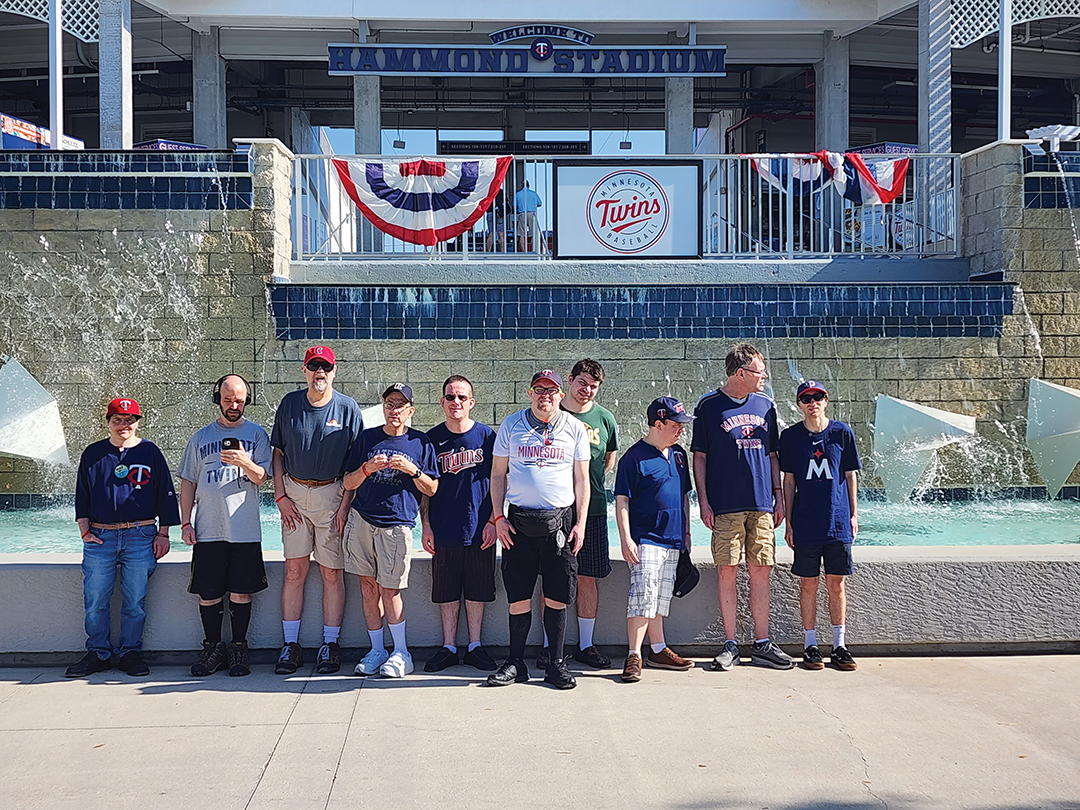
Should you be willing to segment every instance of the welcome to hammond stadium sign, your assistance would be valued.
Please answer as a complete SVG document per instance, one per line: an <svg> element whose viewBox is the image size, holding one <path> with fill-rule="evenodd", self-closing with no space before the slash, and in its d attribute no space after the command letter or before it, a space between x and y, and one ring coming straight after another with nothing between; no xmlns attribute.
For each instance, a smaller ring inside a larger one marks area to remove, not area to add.
<svg viewBox="0 0 1080 810"><path fill-rule="evenodd" d="M694 77L725 76L725 46L705 48L695 46L655 47L581 47L581 40L575 37L577 47L556 47L545 37L538 37L527 47L482 46L376 45L369 43L329 43L329 71L330 75L431 76L510 76L555 74L568 75L648 75Z"/></svg>

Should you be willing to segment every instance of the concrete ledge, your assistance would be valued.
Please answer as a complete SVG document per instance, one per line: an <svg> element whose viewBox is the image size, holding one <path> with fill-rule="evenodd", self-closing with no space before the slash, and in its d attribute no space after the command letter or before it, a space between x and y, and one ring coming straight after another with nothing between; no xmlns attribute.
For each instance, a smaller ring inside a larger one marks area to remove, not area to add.
<svg viewBox="0 0 1080 810"><path fill-rule="evenodd" d="M854 649L887 652L979 652L1002 649L1023 652L1080 649L1080 546L1074 545L1002 547L857 547L856 573L849 582L848 634ZM4 616L0 638L0 664L43 663L55 655L84 649L80 555L0 555L0 615ZM191 555L173 552L161 563L151 582L144 645L149 652L189 651L198 647L202 637L195 597L186 592ZM694 552L703 576L698 588L683 600L675 599L666 626L668 642L681 648L714 648L724 640L716 596L717 574L703 547ZM430 602L430 560L423 554L415 560L405 600L410 646L437 647L442 641L438 607ZM802 646L797 579L790 574L791 551L781 547L773 577L771 636L783 645ZM249 640L254 649L271 649L281 646L279 597L284 565L280 554L266 553L269 588L256 597ZM626 564L614 559L612 574L601 582L601 606L595 634L596 644L619 647L625 644L625 609L628 578ZM353 648L368 647L357 580L347 576L347 600L341 645ZM321 601L317 572L309 576L301 641L306 648L321 642ZM494 647L507 645L506 596L500 588L484 625L484 643ZM745 570L740 571L740 642L751 638ZM824 642L830 638L823 585L819 597L818 629ZM540 623L534 620L532 644L541 642ZM567 641L576 640L576 623L570 622ZM114 622L118 622L119 600L114 601Z"/></svg>

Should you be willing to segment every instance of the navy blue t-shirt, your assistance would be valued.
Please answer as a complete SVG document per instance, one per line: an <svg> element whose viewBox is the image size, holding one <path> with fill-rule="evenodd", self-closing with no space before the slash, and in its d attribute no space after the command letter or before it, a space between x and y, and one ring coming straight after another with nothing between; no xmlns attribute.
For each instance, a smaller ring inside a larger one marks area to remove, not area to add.
<svg viewBox="0 0 1080 810"><path fill-rule="evenodd" d="M636 543L683 549L688 524L684 506L684 496L692 489L687 453L678 445L670 446L667 458L657 448L643 440L639 440L618 461L614 494L629 497L630 536Z"/></svg>
<svg viewBox="0 0 1080 810"><path fill-rule="evenodd" d="M421 495L415 485L415 480L402 471L384 468L367 477L356 491L352 506L370 525L386 527L415 524ZM422 472L433 478L439 478L433 445L423 432L410 428L401 436L389 436L381 426L363 431L354 446L347 469L354 472L365 462L378 455L403 455L417 465Z"/></svg>
<svg viewBox="0 0 1080 810"><path fill-rule="evenodd" d="M76 519L86 518L95 523L111 524L133 522L158 518L161 526L180 525L179 508L170 471L163 455L157 446L145 439L133 447L125 449L118 448L106 439L89 445L81 456L76 480L75 509Z"/></svg>
<svg viewBox="0 0 1080 810"><path fill-rule="evenodd" d="M271 445L284 453L284 469L290 476L302 480L328 481L341 477L346 470L346 463L352 448L363 429L363 422L360 408L352 398L335 391L329 403L320 407L312 406L307 397L307 389L289 392L278 405L271 437Z"/></svg>
<svg viewBox="0 0 1080 810"><path fill-rule="evenodd" d="M747 511L772 512L774 508L773 488L769 455L779 449L777 418L773 401L763 394L753 393L741 404L719 390L704 396L696 406L691 451L706 453L706 494L714 514L727 514Z"/></svg>
<svg viewBox="0 0 1080 810"><path fill-rule="evenodd" d="M852 542L851 515L845 472L862 469L853 432L847 424L831 419L825 430L819 433L811 433L802 421L783 431L780 441L780 463L782 471L793 476L796 488L790 521L796 544L818 544L831 541Z"/></svg>
<svg viewBox="0 0 1080 810"><path fill-rule="evenodd" d="M454 433L443 423L426 432L433 445L440 478L438 491L429 498L428 515L436 547L465 546L482 543L482 532L492 513L490 494L491 466L495 432L484 424L476 423L465 433Z"/></svg>

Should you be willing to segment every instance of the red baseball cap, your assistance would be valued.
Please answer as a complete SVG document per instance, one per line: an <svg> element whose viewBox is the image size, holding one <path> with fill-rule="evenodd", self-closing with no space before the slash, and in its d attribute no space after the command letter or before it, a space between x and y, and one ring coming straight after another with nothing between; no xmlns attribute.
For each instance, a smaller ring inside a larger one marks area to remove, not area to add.
<svg viewBox="0 0 1080 810"><path fill-rule="evenodd" d="M313 358L323 359L332 365L336 365L336 358L332 349L326 346L313 346L307 350L303 361L305 365Z"/></svg>
<svg viewBox="0 0 1080 810"><path fill-rule="evenodd" d="M117 414L132 415L132 416L141 417L139 405L135 400L128 398L115 398L107 406L106 418L108 419Z"/></svg>

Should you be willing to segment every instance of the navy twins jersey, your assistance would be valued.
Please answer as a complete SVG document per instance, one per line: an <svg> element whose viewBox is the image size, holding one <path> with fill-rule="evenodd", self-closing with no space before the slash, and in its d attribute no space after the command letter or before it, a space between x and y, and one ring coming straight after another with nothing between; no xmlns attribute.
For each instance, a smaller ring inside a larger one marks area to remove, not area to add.
<svg viewBox="0 0 1080 810"><path fill-rule="evenodd" d="M111 524L131 522L158 518L160 526L171 526L180 524L178 504L170 471L163 455L156 445L144 439L131 448L120 449L105 439L89 445L81 456L76 482L75 507L76 519L86 518L95 523Z"/></svg>
<svg viewBox="0 0 1080 810"><path fill-rule="evenodd" d="M824 431L812 434L802 421L783 431L780 440L780 464L782 472L792 475L796 488L790 519L795 544L818 544L832 541L853 542L850 521L851 515L845 472L862 469L853 432L847 424L831 419Z"/></svg>
<svg viewBox="0 0 1080 810"><path fill-rule="evenodd" d="M491 466L495 433L489 426L476 422L465 434L454 433L443 423L429 430L427 434L434 447L440 477L438 490L429 499L428 516L436 547L465 546L482 542L482 532L492 513L490 494Z"/></svg>

